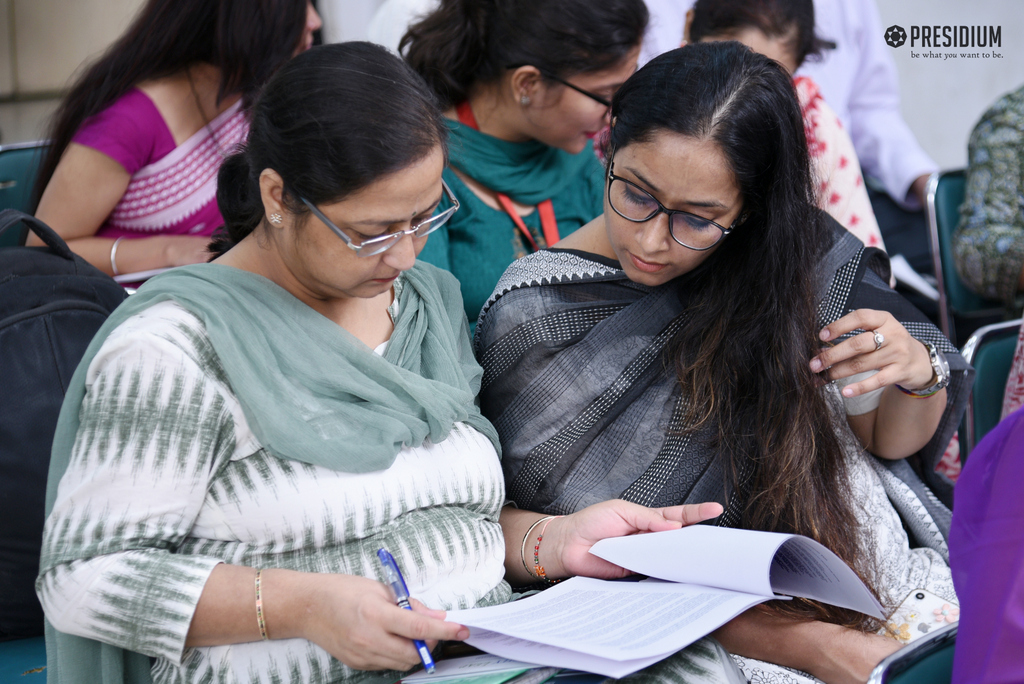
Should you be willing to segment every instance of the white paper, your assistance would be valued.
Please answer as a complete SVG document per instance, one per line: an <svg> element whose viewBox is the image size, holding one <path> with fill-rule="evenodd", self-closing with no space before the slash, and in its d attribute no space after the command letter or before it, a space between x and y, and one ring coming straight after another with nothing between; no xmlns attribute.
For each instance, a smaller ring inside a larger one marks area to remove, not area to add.
<svg viewBox="0 0 1024 684"><path fill-rule="evenodd" d="M817 600L857 611L884 620L885 616L882 606L848 565L819 543L805 537L793 536L785 542L776 554L771 571L771 584L775 592Z"/></svg>
<svg viewBox="0 0 1024 684"><path fill-rule="evenodd" d="M590 553L635 572L666 580L769 596L780 594L815 599L884 619L882 607L848 565L823 546L808 538L796 535L696 525L671 531L604 539L593 546Z"/></svg>
<svg viewBox="0 0 1024 684"><path fill-rule="evenodd" d="M773 594L770 579L771 561L776 551L791 535L700 525L694 525L676 530L604 539L594 544L590 552L610 562L638 573L666 580L734 590L768 597Z"/></svg>
<svg viewBox="0 0 1024 684"><path fill-rule="evenodd" d="M939 297L939 292L918 273L913 268L907 261L902 254L890 255L890 263L892 272L898 283L918 292L928 298L934 301L938 301Z"/></svg>
<svg viewBox="0 0 1024 684"><path fill-rule="evenodd" d="M620 678L671 655L718 628L753 605L778 597L776 591L820 600L882 618L882 607L851 569L837 556L813 540L794 535L692 525L678 530L605 539L592 546L592 554L633 571L662 579L639 582L618 582L575 577L541 593L516 602L474 609L448 611L448 619L470 627L468 643L492 654L529 663L575 669Z"/></svg>
<svg viewBox="0 0 1024 684"><path fill-rule="evenodd" d="M666 582L614 582L576 577L534 596L516 602L483 608L448 612L448 620L475 627L611 660L618 661L664 656L679 650L699 639L750 607L771 598L704 587Z"/></svg>
<svg viewBox="0 0 1024 684"><path fill-rule="evenodd" d="M465 642L487 652L534 663L541 666L559 667L595 673L614 678L620 678L633 673L662 660L665 656L623 661L617 661L576 652L477 628L471 628L471 635Z"/></svg>
<svg viewBox="0 0 1024 684"><path fill-rule="evenodd" d="M484 675L518 671L536 667L536 664L529 663L489 654L439 660L435 665L435 672L431 674L423 670L402 678L402 682L416 682L423 684L458 678L474 677Z"/></svg>

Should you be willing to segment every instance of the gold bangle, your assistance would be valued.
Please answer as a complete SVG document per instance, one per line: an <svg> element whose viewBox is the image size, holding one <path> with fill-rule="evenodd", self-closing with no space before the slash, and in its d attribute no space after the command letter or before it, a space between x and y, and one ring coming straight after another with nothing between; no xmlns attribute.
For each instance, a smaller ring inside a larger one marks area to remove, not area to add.
<svg viewBox="0 0 1024 684"><path fill-rule="evenodd" d="M257 569L255 577L255 597L256 613L261 639L265 641L269 639L266 628L263 610L261 587L261 579L262 569Z"/></svg>
<svg viewBox="0 0 1024 684"><path fill-rule="evenodd" d="M539 557L539 549L548 525L555 519L564 516L550 516L544 523L536 540L536 544L534 547L534 568L536 576L549 585L557 583L557 580L550 580L547 576L544 567L540 564Z"/></svg>
<svg viewBox="0 0 1024 684"><path fill-rule="evenodd" d="M521 560L524 568L529 576L533 578L539 578L530 568L527 563L525 555L525 552L527 541L531 536L534 529L540 524L546 521L549 521L556 516L547 516L538 519L532 524L524 536L522 541L521 550Z"/></svg>

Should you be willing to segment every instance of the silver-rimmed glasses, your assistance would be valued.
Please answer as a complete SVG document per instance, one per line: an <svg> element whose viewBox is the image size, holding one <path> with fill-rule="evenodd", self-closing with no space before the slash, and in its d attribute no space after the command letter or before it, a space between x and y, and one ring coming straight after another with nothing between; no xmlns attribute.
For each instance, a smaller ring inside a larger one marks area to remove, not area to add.
<svg viewBox="0 0 1024 684"><path fill-rule="evenodd" d="M460 207L460 203L446 183L442 180L443 191L451 203L450 207L431 217L412 226L408 229L391 233L357 242L347 235L329 219L311 202L300 196L301 201L309 208L311 212L333 231L337 235L360 257L367 257L379 254L393 247L407 235L411 235L416 238L421 238L425 237L445 224Z"/></svg>
<svg viewBox="0 0 1024 684"><path fill-rule="evenodd" d="M727 228L713 221L685 211L667 209L652 194L628 180L615 175L612 162L609 167L607 191L610 206L621 217L631 222L640 223L651 220L661 213L668 215L670 235L678 244L696 251L703 251L711 248L732 231L739 224L739 217Z"/></svg>

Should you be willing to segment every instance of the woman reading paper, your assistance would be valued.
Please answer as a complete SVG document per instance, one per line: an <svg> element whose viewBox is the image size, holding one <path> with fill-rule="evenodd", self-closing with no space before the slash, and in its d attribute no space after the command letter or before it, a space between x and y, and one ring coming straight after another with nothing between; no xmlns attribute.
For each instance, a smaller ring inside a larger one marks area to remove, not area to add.
<svg viewBox="0 0 1024 684"><path fill-rule="evenodd" d="M613 100L611 150L606 169L604 214L555 246L512 264L485 307L476 331L476 352L485 370L480 403L501 437L510 506L503 516L527 524L543 515L569 514L597 502L618 498L655 506L716 499L726 507L721 525L804 534L824 544L859 572L891 615L916 588L955 604L945 539L950 513L922 483L916 471L944 497L952 488L932 470L964 410L971 379L967 364L926 318L889 289L887 261L816 209L803 124L791 81L781 65L732 41L689 46L658 57L630 78ZM827 682L863 681L880 659L900 646L881 625L861 614L799 599L746 613L717 633L725 646L741 656L747 677L796 677L764 660L803 670ZM555 546L543 542L537 555L547 578L564 577ZM556 534L572 520L555 518L547 531Z"/></svg>

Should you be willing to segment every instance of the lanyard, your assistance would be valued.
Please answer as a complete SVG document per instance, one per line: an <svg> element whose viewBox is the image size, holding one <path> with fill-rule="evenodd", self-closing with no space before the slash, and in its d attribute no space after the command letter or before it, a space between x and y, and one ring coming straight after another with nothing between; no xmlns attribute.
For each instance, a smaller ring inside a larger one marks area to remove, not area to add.
<svg viewBox="0 0 1024 684"><path fill-rule="evenodd" d="M559 241L559 235L556 218L551 199L547 199L537 204L537 210L539 214L544 238L548 247L552 246ZM495 192L496 196L499 203L534 250L539 251L537 243L513 205L512 200L505 193ZM457 111L460 123L479 131L477 122L468 101L457 105Z"/></svg>

